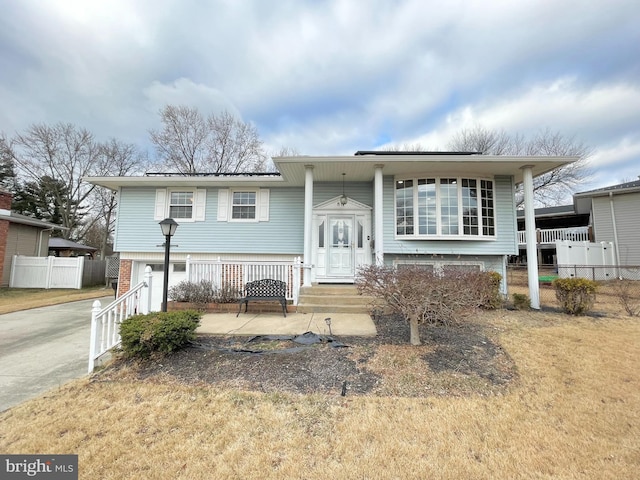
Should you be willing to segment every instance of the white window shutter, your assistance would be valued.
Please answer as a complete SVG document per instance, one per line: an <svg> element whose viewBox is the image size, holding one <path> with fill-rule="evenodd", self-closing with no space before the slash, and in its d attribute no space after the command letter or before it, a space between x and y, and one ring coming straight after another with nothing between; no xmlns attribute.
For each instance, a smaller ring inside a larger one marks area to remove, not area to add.
<svg viewBox="0 0 640 480"><path fill-rule="evenodd" d="M258 219L260 221L269 221L269 189L259 189L259 203L258 208L259 212Z"/></svg>
<svg viewBox="0 0 640 480"><path fill-rule="evenodd" d="M167 189L157 189L155 199L154 220L162 220L166 217L166 213Z"/></svg>
<svg viewBox="0 0 640 480"><path fill-rule="evenodd" d="M205 189L197 189L195 193L195 210L194 221L204 221L205 219L206 200L207 190Z"/></svg>
<svg viewBox="0 0 640 480"><path fill-rule="evenodd" d="M229 208L229 189L219 189L218 192L218 200L217 221L227 221L229 216L228 212Z"/></svg>

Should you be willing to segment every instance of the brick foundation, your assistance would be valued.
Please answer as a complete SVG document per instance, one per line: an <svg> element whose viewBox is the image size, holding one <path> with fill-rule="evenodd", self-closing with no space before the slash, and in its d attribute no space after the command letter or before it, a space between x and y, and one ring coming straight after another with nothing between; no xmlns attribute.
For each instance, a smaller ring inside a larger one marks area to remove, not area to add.
<svg viewBox="0 0 640 480"><path fill-rule="evenodd" d="M131 287L131 277L133 260L120 260L119 273L118 287L118 291L117 296L119 297L129 291Z"/></svg>
<svg viewBox="0 0 640 480"><path fill-rule="evenodd" d="M9 227L9 221L5 220L0 220L0 282L3 278L5 261L6 249ZM9 267L11 264L9 261Z"/></svg>

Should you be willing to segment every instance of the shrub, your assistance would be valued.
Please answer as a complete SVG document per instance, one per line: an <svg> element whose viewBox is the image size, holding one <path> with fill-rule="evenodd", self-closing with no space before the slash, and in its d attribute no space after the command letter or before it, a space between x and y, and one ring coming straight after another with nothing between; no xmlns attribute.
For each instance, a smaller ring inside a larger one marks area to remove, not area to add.
<svg viewBox="0 0 640 480"><path fill-rule="evenodd" d="M576 315L581 315L588 312L592 307L595 301L595 296L597 285L594 281L580 278L558 278L551 283L555 289L556 297L560 302L562 310L566 313Z"/></svg>
<svg viewBox="0 0 640 480"><path fill-rule="evenodd" d="M502 293L500 291L500 286L502 279L502 275L494 271L490 271L488 272L478 272L479 287L481 302L480 306L484 309L494 310L502 307L504 302Z"/></svg>
<svg viewBox="0 0 640 480"><path fill-rule="evenodd" d="M120 327L121 346L125 356L146 358L155 353L168 353L184 347L195 337L195 331L200 322L201 314L195 311L186 310L175 312L155 312L144 315L135 315L123 321Z"/></svg>
<svg viewBox="0 0 640 480"><path fill-rule="evenodd" d="M211 282L206 280L201 280L197 282L183 281L176 285L169 288L168 294L169 298L177 302L186 302L193 303L197 305L205 305L208 303L236 303L241 293L235 288L228 284L223 284L221 288L215 288Z"/></svg>
<svg viewBox="0 0 640 480"><path fill-rule="evenodd" d="M529 297L525 294L514 293L512 296L514 308L518 310L529 310L531 307L531 302Z"/></svg>

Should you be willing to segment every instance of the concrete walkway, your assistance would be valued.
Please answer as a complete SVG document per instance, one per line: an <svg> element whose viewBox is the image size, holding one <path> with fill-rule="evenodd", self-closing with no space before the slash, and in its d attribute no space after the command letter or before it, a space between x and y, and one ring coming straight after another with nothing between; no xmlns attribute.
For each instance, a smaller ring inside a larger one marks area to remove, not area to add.
<svg viewBox="0 0 640 480"><path fill-rule="evenodd" d="M256 335L277 334L296 335L310 331L315 333L329 335L329 327L324 319L331 318L331 334L338 336L373 336L377 334L375 326L369 314L331 313L288 313L286 318L280 313L254 313L249 312L240 314L236 319L236 313L219 313L205 314L202 318L201 324L196 333L226 335Z"/></svg>

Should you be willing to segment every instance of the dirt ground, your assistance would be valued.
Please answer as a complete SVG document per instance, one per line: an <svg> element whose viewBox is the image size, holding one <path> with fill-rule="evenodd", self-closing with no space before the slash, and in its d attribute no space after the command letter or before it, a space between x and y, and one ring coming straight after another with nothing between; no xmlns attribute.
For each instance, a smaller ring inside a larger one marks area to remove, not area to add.
<svg viewBox="0 0 640 480"><path fill-rule="evenodd" d="M482 313L475 319L468 319L456 327L448 327L423 325L421 329L422 347L408 345L409 331L408 323L395 316L379 316L374 319L378 333L377 337L320 337L321 342L305 346L285 338L201 336L189 347L171 355L141 362L117 361L113 368L127 364L139 379L170 381L193 384L214 384L219 386L266 392L277 392L416 397L479 394L494 394L505 390L517 376L514 364L497 342L497 331ZM109 376L109 369L102 374Z"/></svg>

